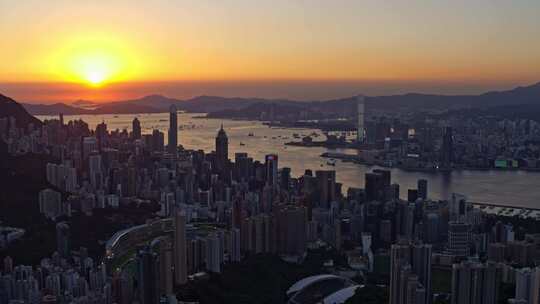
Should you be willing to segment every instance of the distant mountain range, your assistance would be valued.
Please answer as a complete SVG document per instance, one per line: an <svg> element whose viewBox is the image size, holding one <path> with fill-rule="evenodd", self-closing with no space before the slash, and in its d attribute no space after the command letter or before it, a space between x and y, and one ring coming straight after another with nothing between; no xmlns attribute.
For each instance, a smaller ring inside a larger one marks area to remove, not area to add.
<svg viewBox="0 0 540 304"><path fill-rule="evenodd" d="M22 104L30 113L36 115L55 115L62 113L66 115L79 114L126 114L167 112L170 106L174 104L180 110L195 113L210 113L214 117L240 117L247 112L257 112L268 108L268 104L284 111L288 110L342 114L350 114L355 104L355 97L323 101L296 101L280 99L245 98L230 98L214 96L201 96L186 100L171 98L160 95L150 95L139 99L102 103L94 103L90 101L77 101L72 104L59 103L46 105L40 104ZM540 104L540 82L531 86L521 87L506 91L490 92L478 95L440 95L411 93L407 94L386 96L366 97L366 104L371 109L383 111L453 110L467 108L485 108L503 106Z"/></svg>

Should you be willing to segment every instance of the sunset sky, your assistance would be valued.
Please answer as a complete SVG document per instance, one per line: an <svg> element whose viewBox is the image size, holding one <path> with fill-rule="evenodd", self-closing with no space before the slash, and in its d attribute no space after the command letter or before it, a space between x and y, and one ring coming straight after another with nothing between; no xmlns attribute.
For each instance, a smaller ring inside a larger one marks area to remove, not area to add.
<svg viewBox="0 0 540 304"><path fill-rule="evenodd" d="M147 1L97 0L93 1L51 0L0 0L0 92L23 101L39 102L70 101L82 98L100 101L139 97L148 94L164 94L172 97L185 98L203 94L230 96L280 97L298 99L326 99L361 93L373 95L418 91L451 94L480 92L492 89L503 89L540 82L540 0L415 1L327 0L252 1L244 0L207 1L203 0Z"/></svg>

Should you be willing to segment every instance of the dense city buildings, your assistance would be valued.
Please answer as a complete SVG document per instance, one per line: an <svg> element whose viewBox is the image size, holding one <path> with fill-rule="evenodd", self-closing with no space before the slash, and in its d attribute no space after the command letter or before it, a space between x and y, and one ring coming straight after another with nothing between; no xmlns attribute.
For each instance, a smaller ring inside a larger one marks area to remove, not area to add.
<svg viewBox="0 0 540 304"><path fill-rule="evenodd" d="M394 182L391 170L376 168L365 174L364 188L343 188L336 170L325 168L307 168L301 176L293 176L291 168L279 166L279 155L271 152L259 161L245 152L235 152L233 160L229 158L229 137L223 125L216 131L214 151L184 149L177 141L178 127L176 108L170 107L167 143L162 131L145 129L136 117L132 122L132 130L110 130L104 121L93 131L82 121L47 120L40 128L13 131L10 126L2 136L12 146L22 147L30 135L33 153L48 156L42 174L46 183L35 195L37 213L52 225L53 235L50 257L44 256L32 266L18 263L18 256L3 256L0 285L0 304L27 303L173 303L193 299L193 288L213 276L225 275L247 260L275 256L285 263L302 267L319 252L333 252L333 258L321 262L327 274L305 278L288 300L292 303L304 303L320 290L320 296L341 303L366 285L376 285L387 293L389 304L471 303L494 304L505 296L512 303L536 303L538 298L538 269L540 236L534 231L524 230L520 221L529 221L526 210L512 220L491 214L488 207L470 202L465 195L453 193L448 201L431 199L428 180L420 179L405 191L406 197L400 196L400 185ZM440 149L431 150L442 168L456 163L456 129L448 126L441 129ZM103 226L95 228L103 235L81 244L79 222L97 218ZM30 232L12 227L0 227L5 231L2 246L7 248ZM381 121L375 129L374 137L382 139L400 130L396 122ZM368 123L365 128L366 136L362 145L369 145L371 130ZM8 148L10 155L25 155L24 150ZM512 295L502 294L507 289L516 289ZM446 290L441 287L441 280L446 280Z"/></svg>

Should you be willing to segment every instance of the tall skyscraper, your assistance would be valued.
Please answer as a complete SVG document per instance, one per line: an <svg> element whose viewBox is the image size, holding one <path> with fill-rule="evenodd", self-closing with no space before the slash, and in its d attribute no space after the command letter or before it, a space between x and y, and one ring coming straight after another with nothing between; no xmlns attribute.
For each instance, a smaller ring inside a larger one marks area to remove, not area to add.
<svg viewBox="0 0 540 304"><path fill-rule="evenodd" d="M178 154L177 153L178 139L178 128L177 113L177 109L175 105L171 105L170 107L170 111L168 136L168 152L174 155Z"/></svg>
<svg viewBox="0 0 540 304"><path fill-rule="evenodd" d="M158 259L157 254L153 253L150 247L146 247L139 250L137 257L138 279L138 288L139 300L141 304L151 304L158 303L159 297L158 287L159 277Z"/></svg>
<svg viewBox="0 0 540 304"><path fill-rule="evenodd" d="M89 159L89 167L88 165L89 171L90 181L93 188L96 189L100 189L102 185L103 177L102 168L103 168L101 155L97 153L91 153L91 154L88 159Z"/></svg>
<svg viewBox="0 0 540 304"><path fill-rule="evenodd" d="M425 179L419 179L417 183L418 197L419 198L426 200L428 196L428 181Z"/></svg>
<svg viewBox="0 0 540 304"><path fill-rule="evenodd" d="M241 152L239 153L235 153L235 175L237 180L242 181L248 181L251 173L253 163L253 159L249 157L247 153Z"/></svg>
<svg viewBox="0 0 540 304"><path fill-rule="evenodd" d="M223 173L227 168L228 160L229 162L228 155L228 138L226 133L224 129L222 124L221 127L215 139L216 159L217 170Z"/></svg>
<svg viewBox="0 0 540 304"><path fill-rule="evenodd" d="M271 186L273 187L277 187L278 183L278 155L270 154L265 156L266 179L266 183Z"/></svg>
<svg viewBox="0 0 540 304"><path fill-rule="evenodd" d="M329 208L331 202L335 201L336 197L336 172L333 170L317 170L316 175L318 186L320 202L319 203L320 207L325 208Z"/></svg>
<svg viewBox="0 0 540 304"><path fill-rule="evenodd" d="M364 96L360 95L361 96L357 96L357 142L361 144L365 142L365 138L364 131L365 133L364 118L365 105L364 100L365 100Z"/></svg>
<svg viewBox="0 0 540 304"><path fill-rule="evenodd" d="M136 140L141 138L141 125L139 120L137 119L139 118L134 118L133 122L132 123L132 138Z"/></svg>
<svg viewBox="0 0 540 304"><path fill-rule="evenodd" d="M386 195L390 186L391 178L390 171L386 170L375 170L371 173L365 173L365 186L366 200L369 201L377 200L378 201L383 201L386 199Z"/></svg>
<svg viewBox="0 0 540 304"><path fill-rule="evenodd" d="M431 253L432 249L431 245L423 244L412 244L405 241L401 241L391 246L390 287L390 304L402 304L431 303Z"/></svg>
<svg viewBox="0 0 540 304"><path fill-rule="evenodd" d="M177 211L174 218L174 257L175 279L176 285L181 285L187 283L187 273L186 250L186 216L179 211Z"/></svg>
<svg viewBox="0 0 540 304"><path fill-rule="evenodd" d="M108 133L107 126L103 120L102 123L98 124L96 127L96 137L98 141L98 149L100 150L107 146L106 145Z"/></svg>
<svg viewBox="0 0 540 304"><path fill-rule="evenodd" d="M441 153L441 163L444 168L446 168L450 167L453 161L453 132L452 127L446 127L445 126L442 140Z"/></svg>
<svg viewBox="0 0 540 304"><path fill-rule="evenodd" d="M471 261L466 261L459 264L454 264L452 274L452 304L494 304L498 303L499 292L501 277L501 268L497 264L490 262L485 264Z"/></svg>

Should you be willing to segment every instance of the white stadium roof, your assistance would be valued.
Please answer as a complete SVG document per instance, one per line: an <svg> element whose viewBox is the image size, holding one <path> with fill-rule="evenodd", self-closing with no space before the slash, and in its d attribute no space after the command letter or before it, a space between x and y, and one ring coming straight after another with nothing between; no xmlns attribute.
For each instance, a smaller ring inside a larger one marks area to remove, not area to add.
<svg viewBox="0 0 540 304"><path fill-rule="evenodd" d="M317 275L304 278L294 284L288 289L287 294L289 297L293 294L314 283L323 280L330 279L334 279L334 278L338 279L341 278L335 275L327 274L323 274L321 275Z"/></svg>

